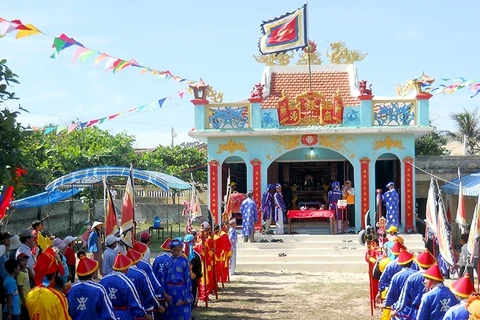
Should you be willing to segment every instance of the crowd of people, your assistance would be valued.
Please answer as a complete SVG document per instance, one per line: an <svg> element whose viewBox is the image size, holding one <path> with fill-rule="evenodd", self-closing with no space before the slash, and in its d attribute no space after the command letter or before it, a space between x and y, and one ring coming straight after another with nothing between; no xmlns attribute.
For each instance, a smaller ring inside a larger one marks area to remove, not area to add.
<svg viewBox="0 0 480 320"><path fill-rule="evenodd" d="M372 285L371 298L382 307L381 319L454 320L480 319L480 293L476 292L473 280L468 272L453 282L450 288L444 284L444 276L438 262L434 256L428 249L416 255L405 247L403 238L398 234L398 227L392 226L386 230L391 238L370 239L367 244L368 248L366 259L370 265Z"/></svg>
<svg viewBox="0 0 480 320"><path fill-rule="evenodd" d="M15 320L22 319L42 320L47 319L63 320L98 319L160 319L185 320L192 319L192 309L196 307L199 300L207 303L213 294L218 295L218 286L224 286L235 272L237 235L235 218L226 223L212 226L207 222L203 222L199 231L190 230L184 237L167 238L161 246L162 252L155 257L151 256L149 231L140 232L137 240L129 246L119 237L112 235L104 236L102 222L96 221L90 226L84 228L80 237L68 236L64 238L47 237L41 221L34 221L31 228L14 235L8 232L0 232L0 287L0 300L3 311L3 319Z"/></svg>

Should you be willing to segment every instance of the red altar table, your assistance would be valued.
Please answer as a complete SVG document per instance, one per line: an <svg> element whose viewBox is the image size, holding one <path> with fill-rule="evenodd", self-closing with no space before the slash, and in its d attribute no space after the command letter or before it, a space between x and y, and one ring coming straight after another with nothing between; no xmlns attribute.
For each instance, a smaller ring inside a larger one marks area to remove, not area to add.
<svg viewBox="0 0 480 320"><path fill-rule="evenodd" d="M289 226L289 234L291 234L291 231L292 219L302 219L323 218L327 218L331 219L335 216L333 215L335 214L333 210L310 210L306 209L308 210L288 210L287 215Z"/></svg>

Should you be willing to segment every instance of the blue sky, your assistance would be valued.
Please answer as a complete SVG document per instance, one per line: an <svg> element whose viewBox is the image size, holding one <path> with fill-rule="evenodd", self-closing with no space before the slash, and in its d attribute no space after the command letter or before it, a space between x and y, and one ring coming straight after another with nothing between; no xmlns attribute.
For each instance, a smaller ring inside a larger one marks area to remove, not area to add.
<svg viewBox="0 0 480 320"><path fill-rule="evenodd" d="M196 80L202 77L208 84L225 93L224 102L247 98L254 84L259 82L264 65L257 63L251 56L258 53L257 44L262 20L267 20L300 7L304 2L295 0L233 1L208 0L200 1L161 1L145 0L123 5L119 2L103 1L3 0L0 16L8 20L19 19L24 23L31 23L44 32L54 36L64 33L90 48L127 60L133 58L158 70L168 70L185 78ZM356 65L360 77L372 83L374 94L381 96L395 95L395 86L423 72L436 79L462 77L480 81L477 65L479 46L476 42L477 31L473 24L478 18L479 4L472 2L467 6L442 5L437 1L362 1L340 0L327 2L314 0L309 2L309 38L316 41L321 53L327 48L329 42L343 40L349 48L369 52L367 58ZM0 57L8 59L8 64L20 77L21 85L14 88L22 106L31 112L21 116L22 123L40 127L50 123L65 124L77 119L84 121L106 116L151 102L185 89L185 85L169 80L159 80L149 75L139 75L137 69L126 69L118 73L104 72L103 65L95 66L92 61L72 64L75 49L70 48L62 52L57 59L50 59L52 38L41 35L15 40L14 35L10 34L0 41ZM170 132L172 125L178 135L176 142L189 141L188 132L194 125L194 107L190 102L190 95L182 99L168 100L161 109L151 112L136 114L106 122L99 126L114 133L126 131L137 136L136 147L150 147L170 143ZM470 91L464 90L451 95L440 94L431 99L430 117L439 128L455 130L447 114L467 108L474 109L480 96L470 100ZM18 103L8 103L9 107L15 109Z"/></svg>

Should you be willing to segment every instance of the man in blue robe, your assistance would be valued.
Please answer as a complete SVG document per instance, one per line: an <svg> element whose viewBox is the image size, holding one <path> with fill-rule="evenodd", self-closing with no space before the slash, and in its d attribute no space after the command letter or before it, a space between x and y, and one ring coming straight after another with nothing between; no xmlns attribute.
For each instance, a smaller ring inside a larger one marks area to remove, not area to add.
<svg viewBox="0 0 480 320"><path fill-rule="evenodd" d="M384 193L383 197L383 201L385 201L386 211L386 227L394 226L398 228L399 224L399 196L396 190L395 191L395 186L393 182L387 184L388 191Z"/></svg>
<svg viewBox="0 0 480 320"><path fill-rule="evenodd" d="M392 278L389 288L387 292L385 303L385 308L394 309L393 307L399 298L403 287L406 281L409 276L416 272L416 271L411 268L414 258L414 254L406 250L402 249L399 256L398 255L397 264L402 268L400 272L396 273Z"/></svg>
<svg viewBox="0 0 480 320"><path fill-rule="evenodd" d="M129 249L126 256L132 260L132 265L127 269L126 276L133 282L138 293L141 301L146 311L151 313L154 309L164 313L165 310L159 303L156 296L155 291L152 284L149 279L147 274L142 270L137 267L137 265L142 259L143 255L140 253L132 249Z"/></svg>
<svg viewBox="0 0 480 320"><path fill-rule="evenodd" d="M113 267L113 272L105 276L101 279L100 284L105 288L113 306L115 315L118 320L132 320L136 318L144 318L147 320L151 320L153 319L151 315L147 313L142 304L138 293L132 281L125 275L132 263L132 260L123 254L119 253L116 258Z"/></svg>
<svg viewBox="0 0 480 320"><path fill-rule="evenodd" d="M343 221L343 217L342 210L338 209L337 206L337 202L342 199L342 193L340 189L340 183L337 181L333 181L331 187L332 185L332 190L328 192L327 199L329 210L331 210L335 211L336 228L336 232L341 233L343 230L342 225ZM335 228L332 228L333 231L335 231Z"/></svg>
<svg viewBox="0 0 480 320"><path fill-rule="evenodd" d="M423 277L425 278L425 286L428 292L423 295L417 315L417 320L443 319L444 316L448 309L459 303L456 297L450 289L443 284L444 279L437 263L423 273Z"/></svg>
<svg viewBox="0 0 480 320"><path fill-rule="evenodd" d="M469 296L473 293L475 293L475 288L468 273L467 273L462 277L453 282L450 289L456 296L459 301L459 303L448 310L445 314L443 320L469 320L469 313L466 307L466 301Z"/></svg>
<svg viewBox="0 0 480 320"><path fill-rule="evenodd" d="M92 259L87 258L84 253L79 253L79 262L77 268L77 274L79 281L74 283L68 292L67 296L69 309L68 311L73 320L90 319L115 320L117 319L114 313L112 304L104 287L100 284L92 281L93 274L99 268L99 263Z"/></svg>
<svg viewBox="0 0 480 320"><path fill-rule="evenodd" d="M262 218L265 223L265 231L264 229L265 234L271 233L270 228L270 227L274 212L274 205L273 196L275 193L275 185L270 183L267 187L267 191L263 194L260 208L262 213Z"/></svg>
<svg viewBox="0 0 480 320"><path fill-rule="evenodd" d="M176 239L171 241L170 246L171 247L172 259L164 265L165 280L167 293L172 297L172 301L167 310L167 318L171 320L191 319L191 313L193 300L193 296L191 290L191 275L188 258L182 254L182 241Z"/></svg>
<svg viewBox="0 0 480 320"><path fill-rule="evenodd" d="M434 265L436 261L433 255L427 250L426 250L417 256L416 263L421 269L408 277L403 287L399 298L394 307L396 309L391 313L393 319L416 319L417 313L420 305L421 299L426 290L424 283L425 279L422 274L433 265Z"/></svg>
<svg viewBox="0 0 480 320"><path fill-rule="evenodd" d="M236 268L236 258L237 246L238 238L236 228L236 220L232 218L229 222L229 226L228 235L231 245L231 250L232 254L230 258L229 265L229 275L230 277L235 274Z"/></svg>
<svg viewBox="0 0 480 320"><path fill-rule="evenodd" d="M171 238L167 238L161 246L161 248L164 252L157 256L154 260L152 267L153 272L162 287L165 288L164 277L164 266L166 262L171 260L172 256L170 246Z"/></svg>
<svg viewBox="0 0 480 320"><path fill-rule="evenodd" d="M252 198L254 192L250 190L246 193L247 197L242 203L240 207L240 212L242 216L242 235L245 243L249 241L256 242L254 238L254 231L255 233L254 225L258 220L258 216L257 205Z"/></svg>

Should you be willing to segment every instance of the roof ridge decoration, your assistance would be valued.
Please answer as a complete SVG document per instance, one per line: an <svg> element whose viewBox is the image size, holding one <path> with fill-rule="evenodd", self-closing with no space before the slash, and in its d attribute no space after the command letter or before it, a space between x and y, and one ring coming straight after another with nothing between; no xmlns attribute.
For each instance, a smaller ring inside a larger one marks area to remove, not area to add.
<svg viewBox="0 0 480 320"><path fill-rule="evenodd" d="M369 54L359 51L361 50L354 50L348 49L345 42L341 41L329 43L329 49L325 49L325 53L331 64L352 64L358 61L362 61ZM253 56L256 61L260 63L263 63L267 66L289 66L294 56L293 52L285 52L287 53L265 55ZM298 65L308 65L308 56L310 53L310 65L321 65L322 63L320 56L322 55L317 50L317 46L315 42L310 39L308 45L299 56L299 58L296 63Z"/></svg>

